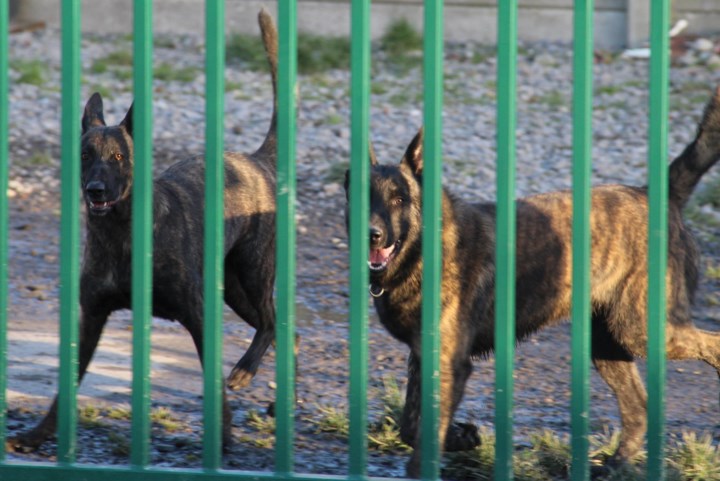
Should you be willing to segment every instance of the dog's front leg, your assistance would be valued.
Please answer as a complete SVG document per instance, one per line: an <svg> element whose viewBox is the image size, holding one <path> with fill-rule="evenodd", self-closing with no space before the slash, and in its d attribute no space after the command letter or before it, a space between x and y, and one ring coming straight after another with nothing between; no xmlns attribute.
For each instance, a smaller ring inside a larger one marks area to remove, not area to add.
<svg viewBox="0 0 720 481"><path fill-rule="evenodd" d="M405 403L400 422L400 436L402 441L413 448L417 447L420 411L420 407L421 387L420 360L418 356L411 352L408 359L408 377Z"/></svg>
<svg viewBox="0 0 720 481"><path fill-rule="evenodd" d="M78 377L78 385L80 384L86 372L96 348L110 312L104 312L97 314L89 315L83 310L80 327L80 335ZM10 451L27 452L35 450L56 431L57 419L58 399L57 394L47 414L36 426L29 430L9 439L6 444L6 449Z"/></svg>
<svg viewBox="0 0 720 481"><path fill-rule="evenodd" d="M454 414L462 399L466 383L472 371L472 364L462 349L452 349L446 346L440 356L440 407L438 431L438 441L445 451L456 451L472 449L481 443L477 430L477 427L469 423L453 423ZM411 446L415 448L407 467L407 476L411 478L420 478L421 451L422 443L415 442L420 439L419 427L420 408L420 363L419 358L411 354L409 365L408 393L401 426L401 436L404 442L415 441ZM410 435L415 432L414 438Z"/></svg>

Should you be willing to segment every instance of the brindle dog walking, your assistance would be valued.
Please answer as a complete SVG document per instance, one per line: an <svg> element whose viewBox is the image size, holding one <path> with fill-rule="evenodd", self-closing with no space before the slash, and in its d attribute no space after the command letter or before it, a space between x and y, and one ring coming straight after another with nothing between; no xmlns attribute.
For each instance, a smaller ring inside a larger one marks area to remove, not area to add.
<svg viewBox="0 0 720 481"><path fill-rule="evenodd" d="M87 212L87 235L80 284L80 317L79 378L84 376L109 315L114 311L131 307L131 202L132 170L134 162L132 106L119 126L108 126L104 123L102 98L96 92L87 103L82 120L81 159L81 180ZM275 314L273 300L275 263L276 108L274 104L270 126L263 144L252 154L225 153L224 157L225 169L224 217L225 221L224 300L233 311L257 330L251 344L229 375L227 385L231 390L246 386L255 374L262 358L274 338ZM153 316L179 321L189 332L202 363L203 331L203 281L204 157L200 156L175 163L155 180L154 191ZM35 428L10 440L10 449L36 448L56 429L57 397L49 412ZM272 17L262 10L258 17L270 69L274 93L276 97L277 55L277 34ZM223 442L226 446L231 440L231 413L224 398Z"/></svg>
<svg viewBox="0 0 720 481"><path fill-rule="evenodd" d="M610 463L627 461L640 451L646 429L646 392L633 359L645 356L647 345L646 329L648 200L646 187L609 185L593 188L591 221L592 359L598 372L616 394L622 423L620 444ZM443 225L442 234L443 250L440 376L441 392L439 440L446 450L468 450L479 444L477 429L470 424L453 424L453 415L461 401L474 357L488 356L494 349L495 204L463 202L445 189L442 202ZM421 246L421 198L423 161L422 129L409 145L399 165L380 165L371 154L369 253L370 287L380 320L394 337L410 346L407 395L401 422L401 438L412 447L418 446L420 403L420 322L422 269ZM720 371L720 335L694 328L689 310L698 281L698 249L680 214L702 175L720 158L720 88L707 105L695 138L669 166L667 306L667 355L669 359L700 359ZM572 195L568 190L522 198L517 201L517 249L516 292L517 340L522 340L543 327L553 325L569 317L571 302ZM415 450L406 469L410 477L419 476L420 454Z"/></svg>

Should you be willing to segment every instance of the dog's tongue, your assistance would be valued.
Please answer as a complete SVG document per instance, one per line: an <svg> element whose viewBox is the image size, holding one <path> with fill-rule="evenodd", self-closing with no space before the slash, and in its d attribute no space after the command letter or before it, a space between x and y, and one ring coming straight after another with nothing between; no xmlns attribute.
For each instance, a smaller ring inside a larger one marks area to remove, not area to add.
<svg viewBox="0 0 720 481"><path fill-rule="evenodd" d="M392 246L382 249L375 249L370 251L369 256L370 263L378 265L382 264L387 261L394 248L394 245L390 245Z"/></svg>

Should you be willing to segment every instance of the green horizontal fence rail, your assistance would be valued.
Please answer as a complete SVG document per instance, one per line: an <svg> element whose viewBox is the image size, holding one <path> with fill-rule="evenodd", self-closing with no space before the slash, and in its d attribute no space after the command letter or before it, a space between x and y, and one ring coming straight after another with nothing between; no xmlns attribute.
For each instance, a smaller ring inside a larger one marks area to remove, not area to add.
<svg viewBox="0 0 720 481"><path fill-rule="evenodd" d="M150 466L150 335L152 303L152 2L134 0L134 106L135 178L133 189L133 342L132 447L128 467L76 464L79 234L80 0L62 0L62 163L60 289L60 343L58 459L55 463L8 462L6 452L0 450L0 479L133 481L138 480L325 480L386 479L367 477L367 389L368 375L367 234L369 195L370 1L351 0L351 97L350 262L350 428L348 476L328 476L295 472L294 440L295 326L295 225L296 177L295 167L297 39L297 0L279 0L277 14L279 38L277 210L277 348L276 459L273 473L222 469L222 328L224 227L223 204L224 31L225 13L223 0L206 1L206 194L205 245L204 427L202 469L163 469ZM495 480L513 480L513 377L515 330L515 159L517 41L517 0L502 0L498 5L497 182L498 198L497 221L495 426L496 430ZM424 1L424 146L423 239L424 270L422 318L422 370L421 477L430 480L439 478L441 449L438 436L440 365L442 194L443 1ZM573 264L571 444L573 481L589 480L590 243L590 186L592 131L593 0L576 0L574 15L573 177ZM664 480L665 277L667 250L667 174L668 48L669 0L656 0L651 7L651 59L649 153L649 182L648 411L648 480ZM9 98L9 0L0 0L0 323L0 442L6 438L8 252Z"/></svg>

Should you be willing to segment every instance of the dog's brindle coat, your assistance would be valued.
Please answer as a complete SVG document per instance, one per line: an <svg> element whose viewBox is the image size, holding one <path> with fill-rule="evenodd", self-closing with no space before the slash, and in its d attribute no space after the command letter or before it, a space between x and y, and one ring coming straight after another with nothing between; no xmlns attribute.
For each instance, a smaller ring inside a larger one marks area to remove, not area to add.
<svg viewBox="0 0 720 481"><path fill-rule="evenodd" d="M87 234L80 284L81 312L79 358L79 379L84 376L109 315L114 311L131 307L131 196L133 156L132 106L120 125L108 127L104 122L101 96L96 93L88 100L82 120L81 158L82 184L87 211ZM262 357L274 338L275 315L273 301L275 262L276 109L274 105L271 123L262 147L249 156L230 152L224 155L225 170L224 217L225 221L224 298L233 311L257 330L251 345L229 375L227 385L231 390L246 386L257 371ZM189 331L202 363L203 286L204 157L199 156L173 164L154 182L153 316L179 321ZM9 441L11 449L37 448L56 429L57 397L46 417L33 429ZM277 59L277 35L272 18L262 10L258 18L270 66L274 95L276 91ZM224 398L223 440L226 445L231 441L231 413Z"/></svg>
<svg viewBox="0 0 720 481"><path fill-rule="evenodd" d="M640 450L646 428L646 392L633 359L645 356L647 335L646 325L648 200L646 188L610 185L593 188L591 221L592 359L598 372L616 394L622 422L620 446L610 462L625 462ZM472 358L490 355L494 347L495 205L487 203L472 204L461 200L444 190L442 205L443 273L441 287L442 312L440 322L441 348L441 395L439 440L446 450L470 449L480 443L475 426L451 423L472 369ZM407 395L401 422L401 438L413 447L418 445L420 405L420 323L422 266L421 249L421 190L423 163L422 129L410 144L399 166L379 165L371 153L370 196L370 280L375 304L380 320L393 336L410 346ZM698 250L681 217L681 210L701 177L720 157L720 88L707 106L694 141L670 164L669 176L667 296L667 358L672 359L701 359L720 371L720 335L694 328L689 309L698 280ZM517 203L516 315L518 340L569 317L571 299L572 192L562 191L522 198ZM420 459L417 449L409 461L407 475L418 478Z"/></svg>

